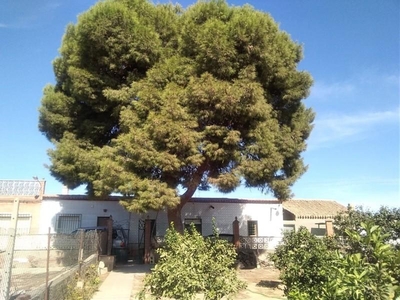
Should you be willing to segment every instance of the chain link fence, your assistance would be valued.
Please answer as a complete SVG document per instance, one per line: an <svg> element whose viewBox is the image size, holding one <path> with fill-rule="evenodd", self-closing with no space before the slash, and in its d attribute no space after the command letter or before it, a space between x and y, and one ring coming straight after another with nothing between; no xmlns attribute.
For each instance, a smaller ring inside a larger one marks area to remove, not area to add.
<svg viewBox="0 0 400 300"><path fill-rule="evenodd" d="M14 299L18 299L19 295L25 295L25 299L61 299L63 298L48 297L48 291L52 289L55 294L54 287L63 280L65 280L79 272L90 263L97 262L97 256L100 245L98 235L96 231L81 231L75 234L18 234L14 236L10 233L6 235L0 235L0 286L1 290L0 299L10 300Z"/></svg>

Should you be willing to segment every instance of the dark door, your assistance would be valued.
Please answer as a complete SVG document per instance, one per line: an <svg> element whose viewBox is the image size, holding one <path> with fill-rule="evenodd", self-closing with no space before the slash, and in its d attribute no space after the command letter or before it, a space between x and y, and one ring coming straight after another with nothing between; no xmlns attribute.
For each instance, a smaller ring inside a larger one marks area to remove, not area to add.
<svg viewBox="0 0 400 300"><path fill-rule="evenodd" d="M97 226L107 227L107 221L111 218L109 217L97 217Z"/></svg>

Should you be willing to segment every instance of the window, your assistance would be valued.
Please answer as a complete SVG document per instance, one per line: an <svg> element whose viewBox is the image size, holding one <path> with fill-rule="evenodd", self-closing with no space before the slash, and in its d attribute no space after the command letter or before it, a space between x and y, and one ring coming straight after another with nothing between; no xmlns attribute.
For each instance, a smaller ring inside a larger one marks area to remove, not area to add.
<svg viewBox="0 0 400 300"><path fill-rule="evenodd" d="M81 215L79 214L63 214L57 216L56 227L56 229L57 233L61 233L68 234L80 227L81 227Z"/></svg>
<svg viewBox="0 0 400 300"><path fill-rule="evenodd" d="M284 232L288 232L295 231L295 225L293 224L284 224L283 226L283 230Z"/></svg>
<svg viewBox="0 0 400 300"><path fill-rule="evenodd" d="M257 236L258 234L258 221L247 221L248 231L248 236Z"/></svg>
<svg viewBox="0 0 400 300"><path fill-rule="evenodd" d="M17 226L17 234L28 234L30 231L31 215L29 214L20 214L18 215ZM3 213L1 214L0 215L0 234L7 234L11 224L11 214L7 213Z"/></svg>
<svg viewBox="0 0 400 300"><path fill-rule="evenodd" d="M202 234L202 220L199 218L195 218L193 219L185 219L184 222L184 228L189 230L191 226L192 222L194 224L195 228L198 233Z"/></svg>

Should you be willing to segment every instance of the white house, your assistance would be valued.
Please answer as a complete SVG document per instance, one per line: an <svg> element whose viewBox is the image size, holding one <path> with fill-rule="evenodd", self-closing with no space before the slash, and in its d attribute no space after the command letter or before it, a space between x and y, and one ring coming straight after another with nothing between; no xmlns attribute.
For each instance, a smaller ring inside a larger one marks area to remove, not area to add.
<svg viewBox="0 0 400 300"><path fill-rule="evenodd" d="M50 226L52 232L69 233L79 227L98 226L104 226L107 219L111 216L115 224L122 226L128 232L131 249L141 249L144 245L144 221L148 219L152 220L152 236L157 237L164 236L168 223L166 211L152 211L142 214L131 213L125 210L119 203L119 197L109 197L103 200L92 200L83 195L43 195L40 216L41 232L46 232ZM273 249L281 239L283 227L282 204L276 200L262 200L219 198L194 198L182 208L182 220L185 226L194 223L198 231L204 236L213 235L213 219L220 233L233 234L232 224L236 217L239 222L239 234L243 237L252 237L259 247L265 249Z"/></svg>
<svg viewBox="0 0 400 300"><path fill-rule="evenodd" d="M0 180L0 225L5 234L10 223L14 199L19 198L20 200L17 229L19 233L30 234L46 234L50 228L51 233L70 233L80 227L104 226L111 216L115 224L122 226L128 235L131 249L141 249L144 242L144 223L147 218L151 220L153 237L163 237L168 226L166 211L151 211L142 214L130 213L119 204L120 197L112 196L99 200L94 200L84 195L71 195L67 194L45 195L45 181L33 180ZM241 245L254 249L273 249L281 239L283 228L283 213L282 204L279 200L219 198L194 198L182 208L182 221L186 227L194 223L198 231L204 236L213 235L213 219L220 233L227 234L233 234L233 221L237 220L239 224L239 231Z"/></svg>

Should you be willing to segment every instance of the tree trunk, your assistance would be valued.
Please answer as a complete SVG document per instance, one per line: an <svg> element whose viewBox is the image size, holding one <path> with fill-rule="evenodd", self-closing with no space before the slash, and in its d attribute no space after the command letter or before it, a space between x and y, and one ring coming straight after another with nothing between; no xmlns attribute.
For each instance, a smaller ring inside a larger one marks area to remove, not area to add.
<svg viewBox="0 0 400 300"><path fill-rule="evenodd" d="M169 226L171 222L173 222L175 230L183 234L183 229L184 229L181 217L181 211L184 205L192 198L200 183L204 172L206 171L207 162L204 162L198 169L193 176L191 182L188 186L186 191L180 196L180 204L174 208L169 208L167 212Z"/></svg>
<svg viewBox="0 0 400 300"><path fill-rule="evenodd" d="M181 204L180 203L177 207L173 208L169 208L167 212L169 226L170 225L172 221L173 223L174 229L178 232L183 233L183 226L181 216L181 212L183 205Z"/></svg>
<svg viewBox="0 0 400 300"><path fill-rule="evenodd" d="M198 187L193 185L191 189L190 187L185 193L180 196L180 204L177 206L173 208L169 208L167 212L167 214L169 226L171 222L173 222L175 230L181 233L183 233L184 228L181 216L181 211L184 205L188 202L189 202L197 188Z"/></svg>

